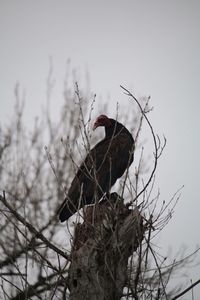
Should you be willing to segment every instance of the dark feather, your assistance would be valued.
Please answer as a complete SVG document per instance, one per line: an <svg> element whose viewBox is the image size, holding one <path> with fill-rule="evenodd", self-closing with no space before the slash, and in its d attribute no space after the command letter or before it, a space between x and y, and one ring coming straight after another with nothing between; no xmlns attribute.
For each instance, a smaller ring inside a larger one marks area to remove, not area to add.
<svg viewBox="0 0 200 300"><path fill-rule="evenodd" d="M96 145L88 154L85 160L80 167L70 186L67 197L59 210L59 217L61 222L65 221L79 209L85 205L93 203L100 200L104 193L108 193L113 185L115 184L116 180L122 176L125 170L129 167L133 160L134 142L133 138L129 131L120 123L108 118L104 116L109 123L102 123L98 126L105 126L105 138Z"/></svg>

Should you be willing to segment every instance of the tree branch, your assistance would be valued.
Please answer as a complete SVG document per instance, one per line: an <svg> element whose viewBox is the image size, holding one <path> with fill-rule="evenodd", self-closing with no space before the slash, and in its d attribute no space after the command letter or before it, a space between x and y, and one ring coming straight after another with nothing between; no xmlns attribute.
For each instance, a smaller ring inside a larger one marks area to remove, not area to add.
<svg viewBox="0 0 200 300"><path fill-rule="evenodd" d="M155 155L154 165L153 169L149 178L147 182L142 189L130 203L127 203L127 206L131 205L132 203L136 201L141 194L145 191L153 178L155 171L156 171L158 159L162 153L163 150L166 144L166 140L164 137L164 144L162 147L161 145L159 137L157 135L158 141L158 145L157 143L156 136L154 132L153 128L148 118L147 117L145 112L139 102L133 94L121 85L119 86L126 92L125 94L129 96L134 99L134 100L137 104L139 106L140 110L146 121L147 122L152 134L155 150L154 157ZM159 152L160 149L160 154Z"/></svg>
<svg viewBox="0 0 200 300"><path fill-rule="evenodd" d="M200 283L200 279L198 280L192 284L187 288L177 295L170 300L175 300L179 298L189 291L190 290L195 286L199 284Z"/></svg>
<svg viewBox="0 0 200 300"><path fill-rule="evenodd" d="M58 248L53 244L48 241L46 237L33 226L27 221L26 221L24 217L21 216L18 212L13 209L11 205L7 202L5 195L5 192L3 192L3 198L0 194L0 201L5 205L18 221L25 225L24 226L28 228L31 233L35 235L36 238L38 238L43 241L46 245L48 247L54 251L58 254L65 258L65 259L70 260L70 256L68 255Z"/></svg>

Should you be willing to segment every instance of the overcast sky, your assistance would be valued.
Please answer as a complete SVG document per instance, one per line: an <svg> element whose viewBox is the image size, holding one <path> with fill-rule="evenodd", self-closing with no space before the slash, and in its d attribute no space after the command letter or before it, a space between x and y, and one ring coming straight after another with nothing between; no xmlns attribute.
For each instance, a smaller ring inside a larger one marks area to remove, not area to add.
<svg viewBox="0 0 200 300"><path fill-rule="evenodd" d="M178 188L185 184L181 199L176 209L175 217L164 231L161 242L168 246L173 246L175 252L183 243L188 246L187 253L195 249L196 245L200 243L199 223L200 201L199 177L200 163L200 143L199 138L200 120L199 116L200 108L200 0L186 0L116 1L87 1L50 0L36 1L0 1L0 105L0 123L9 121L13 109L14 97L13 88L18 81L26 94L26 108L27 120L40 113L41 105L45 102L46 82L49 66L49 56L53 60L54 77L56 81L55 92L52 97L53 105L59 107L62 102L62 89L66 68L66 62L70 57L72 66L85 76L85 70L89 72L91 90L97 94L97 101L103 98L108 99L108 95L113 107L107 114L114 116L116 103L123 104L125 97L119 87L120 83L128 88L138 97L151 95L154 110L151 119L156 131L160 134L164 133L167 138L167 147L160 162L157 176L161 193L161 199L169 199ZM194 274L194 280L200 277L200 271Z"/></svg>

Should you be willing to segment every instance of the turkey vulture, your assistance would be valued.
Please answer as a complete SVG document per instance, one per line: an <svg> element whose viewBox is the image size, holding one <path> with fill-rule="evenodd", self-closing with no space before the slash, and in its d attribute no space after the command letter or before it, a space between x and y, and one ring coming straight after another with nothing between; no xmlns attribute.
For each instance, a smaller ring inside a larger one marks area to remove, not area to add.
<svg viewBox="0 0 200 300"><path fill-rule="evenodd" d="M70 186L67 196L59 210L59 218L62 223L77 211L85 205L93 203L96 201L100 200L104 193L108 193L113 185L115 184L116 180L122 176L125 170L129 167L133 160L134 140L129 131L119 122L104 115L100 115L96 120L93 126L93 130L100 126L105 126L105 138L98 143L87 155L84 162L81 165L77 173Z"/></svg>

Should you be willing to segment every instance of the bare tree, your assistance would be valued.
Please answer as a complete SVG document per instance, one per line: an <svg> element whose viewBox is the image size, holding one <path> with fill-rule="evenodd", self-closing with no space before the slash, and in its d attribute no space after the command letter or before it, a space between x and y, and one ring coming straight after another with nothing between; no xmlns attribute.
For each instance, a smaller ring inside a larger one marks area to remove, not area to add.
<svg viewBox="0 0 200 300"><path fill-rule="evenodd" d="M7 128L1 128L0 135L0 169L1 191L0 201L1 223L0 234L1 299L176 299L184 293L184 289L180 291L169 290L168 286L173 273L190 261L191 257L167 264L166 258L159 254L154 246L154 239L168 223L173 215L175 206L180 196L179 190L168 203L160 201L159 193L154 192L155 173L158 161L165 146L166 140L162 143L159 137L155 134L148 116L151 110L149 106L149 97L139 101L127 90L123 89L130 99L130 105L135 113L128 113L129 125L133 132L136 143L136 149L134 166L125 174L119 184L115 187L116 191L100 202L77 213L65 226L59 224L56 211L62 201L81 160L89 150L94 141L90 128L95 101L95 95L90 99L88 91L79 91L77 85L74 92L65 84L64 101L59 122L53 124L48 107L42 119L36 119L33 130L29 133L23 122L23 104L20 100L19 85L15 90L16 104L14 118ZM144 148L142 144L141 131L146 121L154 146L150 176L145 175L145 165ZM49 99L52 86L51 76L48 77L47 99ZM123 117L119 110L115 110L118 120ZM185 290L185 294L193 285Z"/></svg>

